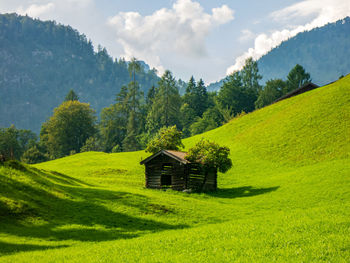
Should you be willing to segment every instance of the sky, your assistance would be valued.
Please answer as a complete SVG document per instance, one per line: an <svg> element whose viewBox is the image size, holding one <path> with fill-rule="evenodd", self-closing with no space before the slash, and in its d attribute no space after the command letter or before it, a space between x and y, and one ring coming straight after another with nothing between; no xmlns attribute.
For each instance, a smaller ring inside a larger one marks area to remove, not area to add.
<svg viewBox="0 0 350 263"><path fill-rule="evenodd" d="M98 45L106 48L109 54L115 58L123 57L128 60L133 57L146 62L152 68L157 68L159 76L168 68L175 77L187 81L193 75L197 80L201 78L208 84L219 80L236 70L240 70L249 56L258 59L283 41L301 32L313 29L338 20L350 15L350 0L263 0L250 0L148 0L28 0L0 0L0 13L16 13L44 20L54 20L59 23L71 26L92 40L96 49Z"/></svg>

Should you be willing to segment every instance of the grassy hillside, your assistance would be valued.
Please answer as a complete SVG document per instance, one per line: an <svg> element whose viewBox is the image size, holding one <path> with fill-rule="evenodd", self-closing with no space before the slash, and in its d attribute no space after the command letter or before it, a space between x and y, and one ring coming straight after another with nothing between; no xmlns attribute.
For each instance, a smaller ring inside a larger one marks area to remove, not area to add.
<svg viewBox="0 0 350 263"><path fill-rule="evenodd" d="M28 166L9 163L0 167L0 262L63 262L188 262L268 262L272 261L293 262L327 261L334 262L350 262L350 75L335 83L278 103L234 120L220 128L185 140L186 149L204 136L230 148L234 166L228 173L219 175L219 190L214 193L188 194L180 192L144 189L143 167L137 163L148 155L143 152L109 154L92 152L80 154L33 166Z"/></svg>

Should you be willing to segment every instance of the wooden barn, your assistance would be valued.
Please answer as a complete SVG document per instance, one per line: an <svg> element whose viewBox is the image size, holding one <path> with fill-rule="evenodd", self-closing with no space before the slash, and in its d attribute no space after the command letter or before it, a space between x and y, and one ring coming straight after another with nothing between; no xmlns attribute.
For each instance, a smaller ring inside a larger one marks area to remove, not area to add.
<svg viewBox="0 0 350 263"><path fill-rule="evenodd" d="M296 89L288 93L273 102L275 103L282 100L298 95L308 91L310 91L319 87L319 86L315 84L310 82L305 84L299 88Z"/></svg>
<svg viewBox="0 0 350 263"><path fill-rule="evenodd" d="M214 168L207 168L199 163L190 162L184 158L188 153L169 150L162 150L140 162L141 165L145 165L145 175L146 179L145 184L146 188L154 188L156 189L169 188L180 191L186 190L199 191L212 191L217 189L217 170Z"/></svg>

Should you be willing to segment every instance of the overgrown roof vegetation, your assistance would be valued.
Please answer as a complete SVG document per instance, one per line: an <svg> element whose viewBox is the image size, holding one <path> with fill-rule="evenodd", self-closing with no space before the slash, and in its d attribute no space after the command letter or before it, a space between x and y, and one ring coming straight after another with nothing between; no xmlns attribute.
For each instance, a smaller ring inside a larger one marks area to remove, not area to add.
<svg viewBox="0 0 350 263"><path fill-rule="evenodd" d="M350 130L350 76L346 76L335 83L280 102L235 119L222 127L184 140L185 149L188 149L204 138L229 147L234 166L223 176L219 174L218 191L214 193L191 194L144 189L144 172L138 161L148 155L144 151L112 154L93 152L79 154L32 166L14 167L0 166L0 250L2 262L40 262L55 261L84 262L119 262L138 261L153 262L159 260L170 262L221 262L244 261L265 262L278 261L282 262L349 261L350 230L349 226L350 210L350 139L348 135Z"/></svg>

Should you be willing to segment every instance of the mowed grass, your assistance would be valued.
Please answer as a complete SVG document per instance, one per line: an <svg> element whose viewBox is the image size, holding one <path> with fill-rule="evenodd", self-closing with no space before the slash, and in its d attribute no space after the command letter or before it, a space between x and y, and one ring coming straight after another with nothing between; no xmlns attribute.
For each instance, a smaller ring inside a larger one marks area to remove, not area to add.
<svg viewBox="0 0 350 263"><path fill-rule="evenodd" d="M80 154L32 166L11 164L0 167L0 262L234 262L308 262L313 261L350 262L350 77L348 76L335 83L278 103L234 120L220 128L185 140L186 149L203 137L213 140L230 148L234 166L227 174L219 174L219 191L211 193L190 194L179 192L144 189L144 169L138 163L149 154L141 152L110 154L92 152Z"/></svg>

